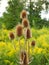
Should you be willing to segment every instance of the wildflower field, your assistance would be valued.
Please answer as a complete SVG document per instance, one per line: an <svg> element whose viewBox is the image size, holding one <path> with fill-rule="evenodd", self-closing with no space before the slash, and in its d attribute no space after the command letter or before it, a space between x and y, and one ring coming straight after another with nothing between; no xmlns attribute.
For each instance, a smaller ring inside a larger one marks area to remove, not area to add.
<svg viewBox="0 0 49 65"><path fill-rule="evenodd" d="M4 10L4 7L1 6L4 5L3 6L5 5L4 4L6 5L6 3L5 3L2 2L4 2L3 0L0 0L0 6L1 4L0 8L1 7L0 10L1 10L0 12L0 65L49 65L49 1L47 0L7 0L7 8L6 6L5 8L6 8L5 12L3 11L2 10L3 7ZM6 2L6 0L5 0L5 2Z"/></svg>
<svg viewBox="0 0 49 65"><path fill-rule="evenodd" d="M33 57L33 59L30 65L49 65L49 29L45 28L43 28L39 30L33 28L31 29L32 31L32 39L31 37L30 41L34 40L36 45L35 45L34 49L32 46L30 49L30 53ZM19 47L19 43L17 39L14 39L12 44L11 40L9 40L9 32L11 31L15 33L15 30L11 29L13 30L0 29L0 65L18 65L17 62L18 58L19 58L18 54L20 49ZM20 41L22 45L23 48L24 39L23 37ZM15 43L16 47L16 51L15 48L13 46ZM15 54L15 52L16 52L16 53Z"/></svg>

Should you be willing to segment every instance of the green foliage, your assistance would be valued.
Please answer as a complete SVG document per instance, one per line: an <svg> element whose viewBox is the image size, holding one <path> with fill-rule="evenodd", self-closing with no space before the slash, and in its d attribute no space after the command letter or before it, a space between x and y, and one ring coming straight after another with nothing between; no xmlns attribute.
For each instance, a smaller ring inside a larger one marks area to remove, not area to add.
<svg viewBox="0 0 49 65"><path fill-rule="evenodd" d="M23 3L20 2L20 0L11 0L13 1L9 0L8 3L8 7L6 7L7 11L5 12L4 12L3 16L3 20L5 25L7 29L10 29L14 27L15 25L16 27L16 23L17 25L20 21L20 17L19 19L20 15L20 13L23 8Z"/></svg>
<svg viewBox="0 0 49 65"><path fill-rule="evenodd" d="M28 9L25 9L29 12L29 16L28 14L30 22L31 26L31 27L42 28L43 26L43 25L48 27L49 25L48 26L49 21L47 22L48 21L44 19L42 20L40 15L42 10L44 10L43 6L41 5L45 4L46 8L45 6L46 13L48 11L48 7L49 3L47 0L41 0L43 1L39 0L37 2L33 2L30 0L30 6L28 6Z"/></svg>
<svg viewBox="0 0 49 65"><path fill-rule="evenodd" d="M33 56L35 57L34 58L31 64L32 65L32 64L37 65L46 65L47 61L46 57L44 56L46 55L41 54L37 54Z"/></svg>
<svg viewBox="0 0 49 65"><path fill-rule="evenodd" d="M3 17L1 18L3 18L3 22L1 23L4 23L7 29L11 29L16 26L20 21L21 23L20 18L20 13L22 9L25 9L30 13L29 14L28 16L30 17L28 17L31 25L31 27L34 27L39 29L40 27L40 29L44 26L49 27L49 21L48 21L45 19L41 19L41 16L40 15L42 10L44 10L43 6L41 5L45 4L46 8L45 6L46 13L48 10L48 8L49 2L45 0L40 1L42 0L38 0L38 2L33 2L30 0L29 4L31 4L27 6L29 8L26 9L26 5L27 0L22 0L24 1L20 0L9 0L8 2L8 6L6 8L7 11L3 13ZM21 5L21 6L20 7L20 5Z"/></svg>
<svg viewBox="0 0 49 65"><path fill-rule="evenodd" d="M2 28L3 20L4 19L0 17L0 30Z"/></svg>
<svg viewBox="0 0 49 65"><path fill-rule="evenodd" d="M49 59L47 64L46 62L46 65L49 65Z"/></svg>
<svg viewBox="0 0 49 65"><path fill-rule="evenodd" d="M4 11L3 18L0 18L0 28L3 28L1 29L0 30L0 65L18 65L17 62L17 61L19 57L18 58L19 55L18 54L20 49L19 48L18 40L14 39L12 44L11 40L9 40L9 32L12 31L15 33L16 32L12 29L13 30L6 30L9 29L10 29L16 26L16 23L17 25L20 21L20 17L19 19L20 15L19 17L20 13L20 12L23 8L23 3L19 1L21 0L11 0L13 1L9 0L8 4L9 4L7 8L7 10L5 13ZM34 40L36 41L36 45L34 49L34 51L32 47L30 49L31 51L30 52L33 57L33 60L31 64L29 65L49 65L49 29L44 27L43 26L43 25L48 27L49 25L49 21L44 20L46 19L42 20L39 14L40 13L42 9L41 5L45 2L47 6L47 2L45 0L41 2L40 0L36 3L35 3L37 7L34 6L34 3L33 2L29 3L32 5L28 8L27 12L28 10L30 12L29 17L30 22L31 26L34 26L36 28L43 28L39 30L37 29L32 28L31 31L32 29L32 36L34 36L30 39L31 41ZM22 47L24 47L23 42L24 44L24 39L21 39L20 41L22 45ZM13 46L14 44L13 43L17 44L15 45L16 47L16 51ZM35 7L35 11L33 8L32 10L32 6L34 8ZM5 25L6 27L7 29L5 29ZM38 7L39 5L39 9Z"/></svg>

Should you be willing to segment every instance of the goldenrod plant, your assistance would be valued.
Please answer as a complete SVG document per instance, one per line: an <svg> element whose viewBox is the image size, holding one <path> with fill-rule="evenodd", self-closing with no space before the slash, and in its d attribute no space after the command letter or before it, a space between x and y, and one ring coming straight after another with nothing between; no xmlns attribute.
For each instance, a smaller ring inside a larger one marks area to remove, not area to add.
<svg viewBox="0 0 49 65"><path fill-rule="evenodd" d="M16 28L11 30L4 29L0 29L0 65L20 65L21 64L24 57L22 56L27 55L25 57L27 58L25 62L24 60L25 63L29 61L27 60L31 61L30 64L31 65L44 65L48 64L49 65L49 29L44 27L41 29L40 30L32 28L30 29L29 27L30 33L32 30L32 32L31 36L32 34L31 38L27 39L26 38L26 33L24 32L26 32L28 28L24 27L26 28L23 27L23 34L22 35L18 37L17 34L17 30L16 32L17 25ZM29 52L30 50L29 57L28 56L28 49L27 51L28 47L27 48L29 42L30 49ZM20 39L20 46L19 43L19 37ZM8 37L11 37L12 35L12 39ZM14 33L14 38L13 36ZM20 50L21 47L21 52ZM32 58L34 59L31 59Z"/></svg>

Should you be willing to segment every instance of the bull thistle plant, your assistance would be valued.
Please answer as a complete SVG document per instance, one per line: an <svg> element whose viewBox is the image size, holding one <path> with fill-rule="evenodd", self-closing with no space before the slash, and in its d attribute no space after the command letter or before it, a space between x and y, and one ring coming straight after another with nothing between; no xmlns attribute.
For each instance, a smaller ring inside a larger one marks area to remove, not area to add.
<svg viewBox="0 0 49 65"><path fill-rule="evenodd" d="M21 21L22 19L22 24L18 24L16 27L16 34L15 34L12 32L10 32L9 36L10 40L12 40L16 37L14 36L18 37L18 40L20 49L19 58L19 62L18 60L19 65L28 65L32 62L33 58L30 53L30 47L32 47L30 46L35 47L35 41L31 41L30 43L30 39L32 36L30 27L29 20L28 19L26 10L23 10L20 15ZM22 36L23 36L25 41L24 42L24 48L21 47L21 42L20 41ZM16 51L16 46L14 46L14 47Z"/></svg>

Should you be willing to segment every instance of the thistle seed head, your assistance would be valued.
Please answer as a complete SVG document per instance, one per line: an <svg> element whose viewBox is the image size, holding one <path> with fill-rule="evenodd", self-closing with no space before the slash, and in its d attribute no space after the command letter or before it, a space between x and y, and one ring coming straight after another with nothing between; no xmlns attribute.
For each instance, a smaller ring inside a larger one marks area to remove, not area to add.
<svg viewBox="0 0 49 65"><path fill-rule="evenodd" d="M21 51L20 58L22 62L24 59L24 51Z"/></svg>
<svg viewBox="0 0 49 65"><path fill-rule="evenodd" d="M16 31L18 37L22 36L23 32L23 26L19 24L18 26L17 24Z"/></svg>
<svg viewBox="0 0 49 65"><path fill-rule="evenodd" d="M29 27L29 22L27 18L24 18L22 21L22 25L25 27Z"/></svg>
<svg viewBox="0 0 49 65"><path fill-rule="evenodd" d="M12 32L9 33L9 37L12 41L15 37L13 32Z"/></svg>
<svg viewBox="0 0 49 65"><path fill-rule="evenodd" d="M22 51L21 54L21 61L23 61L23 65L27 65L28 63L28 57L26 52L24 51Z"/></svg>
<svg viewBox="0 0 49 65"><path fill-rule="evenodd" d="M28 56L26 52L24 52L24 65L27 65L28 63Z"/></svg>
<svg viewBox="0 0 49 65"><path fill-rule="evenodd" d="M26 33L26 39L32 38L31 37L31 33L30 28L27 28Z"/></svg>
<svg viewBox="0 0 49 65"><path fill-rule="evenodd" d="M31 46L35 46L35 41L32 41L31 44Z"/></svg>
<svg viewBox="0 0 49 65"><path fill-rule="evenodd" d="M21 14L20 15L21 20L22 19L27 17L27 13L26 10L22 10Z"/></svg>

